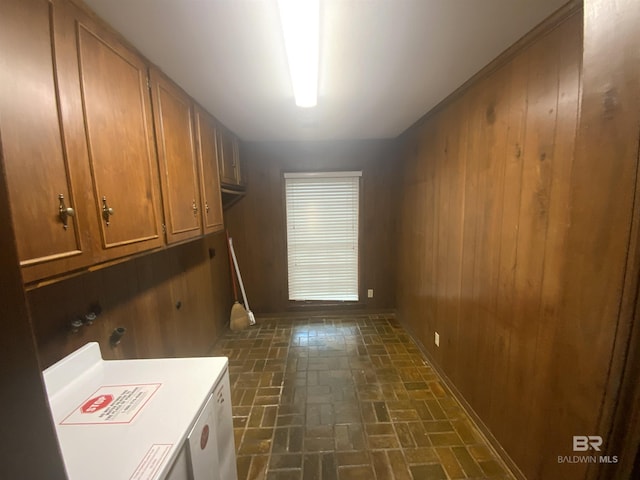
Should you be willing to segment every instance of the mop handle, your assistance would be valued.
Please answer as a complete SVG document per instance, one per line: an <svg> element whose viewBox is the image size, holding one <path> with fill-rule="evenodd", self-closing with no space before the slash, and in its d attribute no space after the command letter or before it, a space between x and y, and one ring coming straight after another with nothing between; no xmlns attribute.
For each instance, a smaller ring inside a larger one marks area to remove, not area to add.
<svg viewBox="0 0 640 480"><path fill-rule="evenodd" d="M236 282L235 277L235 270L233 265L233 261L231 253L231 248L228 248L229 255L230 269L231 280L233 289L234 297L234 302L238 302L238 295ZM228 231L226 231L226 236L228 244L230 244L230 239Z"/></svg>
<svg viewBox="0 0 640 480"><path fill-rule="evenodd" d="M238 265L235 253L233 246L233 242L232 238L229 238L229 244L232 257L235 268L237 274L237 278L239 283L246 310L250 310L247 299L242 279L240 271Z"/></svg>

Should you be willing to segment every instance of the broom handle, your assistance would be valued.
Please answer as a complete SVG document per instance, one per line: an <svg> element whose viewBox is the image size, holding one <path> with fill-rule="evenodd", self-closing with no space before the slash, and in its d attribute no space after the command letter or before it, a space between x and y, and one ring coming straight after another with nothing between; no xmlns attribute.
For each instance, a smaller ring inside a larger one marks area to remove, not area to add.
<svg viewBox="0 0 640 480"><path fill-rule="evenodd" d="M244 302L245 310L250 311L243 283L235 254L234 248L233 247L232 238L229 239L229 244L232 257L235 267L238 280L242 294Z"/></svg>
<svg viewBox="0 0 640 480"><path fill-rule="evenodd" d="M234 302L238 302L238 295L236 283L235 278L234 264L231 251L232 248L228 230L225 230L227 241L229 246L228 250L228 254L230 263L230 268L231 280L233 288L234 298Z"/></svg>

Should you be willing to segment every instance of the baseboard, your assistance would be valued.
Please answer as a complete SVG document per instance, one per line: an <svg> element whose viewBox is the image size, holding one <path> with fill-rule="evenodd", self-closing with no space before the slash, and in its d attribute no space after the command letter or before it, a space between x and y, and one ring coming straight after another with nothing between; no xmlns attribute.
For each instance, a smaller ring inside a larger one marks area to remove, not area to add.
<svg viewBox="0 0 640 480"><path fill-rule="evenodd" d="M428 351L418 339L414 332L409 325L396 316L407 332L427 359L431 367L438 373L453 396L460 404L466 413L472 420L480 434L496 456L502 463L504 468L510 472L517 480L527 480L527 478L498 441L490 430L476 413L454 384L435 361Z"/></svg>
<svg viewBox="0 0 640 480"><path fill-rule="evenodd" d="M253 312L257 319L285 318L306 317L318 317L333 318L348 315L388 315L392 316L396 314L396 309L370 308L339 308L317 307L301 310L289 310L285 312L280 312L276 313L270 312Z"/></svg>

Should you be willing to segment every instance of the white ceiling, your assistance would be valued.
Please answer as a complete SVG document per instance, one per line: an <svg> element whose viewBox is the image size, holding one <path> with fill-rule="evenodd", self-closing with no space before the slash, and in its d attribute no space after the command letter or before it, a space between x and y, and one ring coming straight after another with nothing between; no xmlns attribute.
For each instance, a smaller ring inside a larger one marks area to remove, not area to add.
<svg viewBox="0 0 640 480"><path fill-rule="evenodd" d="M320 86L318 107L310 110L299 109L294 103L275 0L84 0L87 4L220 120L245 140L316 140L396 137L485 65L562 5L567 0L322 0Z"/></svg>

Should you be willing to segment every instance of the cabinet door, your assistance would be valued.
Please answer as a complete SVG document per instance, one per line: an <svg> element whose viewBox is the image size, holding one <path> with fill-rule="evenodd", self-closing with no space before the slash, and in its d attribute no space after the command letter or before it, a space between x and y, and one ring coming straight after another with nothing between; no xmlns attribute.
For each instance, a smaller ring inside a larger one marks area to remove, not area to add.
<svg viewBox="0 0 640 480"><path fill-rule="evenodd" d="M191 99L168 79L153 68L151 72L152 95L162 190L167 242L171 243L199 236L201 232L200 200L192 118Z"/></svg>
<svg viewBox="0 0 640 480"><path fill-rule="evenodd" d="M200 187L202 202L201 206L203 215L203 227L204 233L211 233L224 229L218 162L218 158L215 123L212 117L196 105L194 111L195 116L196 140L201 182Z"/></svg>
<svg viewBox="0 0 640 480"><path fill-rule="evenodd" d="M237 155L237 145L235 141L235 137L227 131L223 129L218 129L218 149L222 159L220 172L221 182L224 184L232 186L240 186L240 172Z"/></svg>
<svg viewBox="0 0 640 480"><path fill-rule="evenodd" d="M77 193L81 192L72 182L70 151L65 141L58 108L59 99L55 68L52 22L53 7L48 0L1 0L0 5L0 133L1 150L0 157L4 158L17 245L25 282L70 270L91 263L87 234L87 205L81 205Z"/></svg>
<svg viewBox="0 0 640 480"><path fill-rule="evenodd" d="M91 203L97 223L97 254L100 261L163 246L159 187L148 84L147 66L143 59L123 44L118 37L92 17L68 2L60 2L62 13L56 17L60 40L57 55L59 69L65 76L60 82L64 97L69 128L77 135L84 134L91 173L90 179Z"/></svg>

